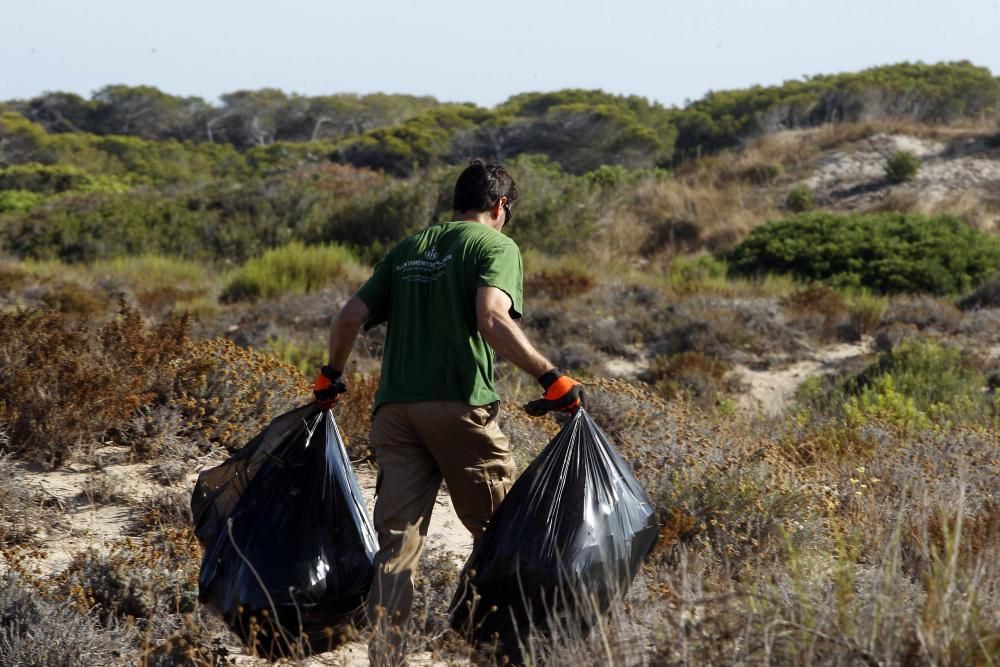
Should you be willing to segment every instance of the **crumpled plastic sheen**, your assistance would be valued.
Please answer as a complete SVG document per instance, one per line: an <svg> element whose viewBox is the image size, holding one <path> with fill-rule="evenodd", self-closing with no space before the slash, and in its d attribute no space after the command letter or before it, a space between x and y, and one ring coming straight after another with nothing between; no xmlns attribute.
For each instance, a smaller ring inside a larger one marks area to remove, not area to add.
<svg viewBox="0 0 1000 667"><path fill-rule="evenodd" d="M616 600L623 597L658 536L652 503L637 481L631 469L584 408L580 408L519 477L495 513L465 565L450 610L452 627L472 639L488 643L498 638L510 649L526 639L530 628L543 633L553 631L555 623L574 625L586 633Z"/></svg>
<svg viewBox="0 0 1000 667"><path fill-rule="evenodd" d="M344 444L331 412L312 403L275 418L262 432L225 462L200 474L191 501L196 534L204 549L199 582L199 599L219 615L258 655L272 656L301 654L327 650L343 641L345 628L364 626L363 603L371 586L377 541Z"/></svg>

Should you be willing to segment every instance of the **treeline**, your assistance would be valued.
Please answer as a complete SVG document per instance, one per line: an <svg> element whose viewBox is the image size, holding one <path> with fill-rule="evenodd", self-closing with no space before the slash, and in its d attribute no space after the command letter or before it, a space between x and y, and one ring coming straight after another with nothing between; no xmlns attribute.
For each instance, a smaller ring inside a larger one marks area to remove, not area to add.
<svg viewBox="0 0 1000 667"><path fill-rule="evenodd" d="M227 95L219 108L196 99L173 97L150 88L110 87L88 100L58 93L0 106L0 256L82 262L142 253L156 253L201 261L238 263L289 243L346 245L364 260L378 259L387 244L450 213L453 181L469 156L488 156L507 163L525 193L509 229L523 247L554 255L574 252L593 244L622 257L653 256L665 249L721 249L740 239L723 228L734 211L716 188L685 190L666 169L686 155L723 148L748 136L780 127L898 113L933 121L995 112L1000 86L987 70L964 63L934 65L901 65L729 93L713 93L683 109L668 109L640 97L575 90L517 95L491 110L415 97L382 95L303 98L272 91ZM760 163L733 173L737 181L781 170L781 164ZM189 129L205 119L219 118L211 132ZM714 232L702 224L722 220Z"/></svg>
<svg viewBox="0 0 1000 667"><path fill-rule="evenodd" d="M747 138L772 131L834 122L903 117L926 122L947 122L960 118L997 114L1000 103L1000 80L985 68L964 61L931 65L906 63L844 74L810 77L778 85L712 93L682 108L668 108L638 96L617 96L598 91L572 90L517 95L490 110L467 104L442 103L431 97L377 94L304 97L270 89L229 93L215 106L198 97L177 97L148 86L106 86L88 100L70 93L52 92L27 100L2 102L0 109L18 113L51 133L74 133L230 145L241 151L288 143L312 143L334 161L376 168L401 177L435 164L455 164L474 154L504 161L525 153L545 154L569 172L580 174L610 163L634 169L671 165L687 158L733 146Z"/></svg>
<svg viewBox="0 0 1000 667"><path fill-rule="evenodd" d="M381 171L328 161L328 142L280 143L239 151L230 144L197 143L78 133L50 133L17 113L0 114L0 165L0 198L0 255L79 262L150 252L204 261L239 262L295 240L308 244L338 242L356 249L364 259L378 259L386 244L451 213L451 191L461 165L436 165L421 172L420 178L397 178ZM590 238L600 219L625 197L624 183L661 176L657 173L606 166L577 177L543 156L521 155L507 162L532 195L520 203L512 227L527 246L549 252L572 251Z"/></svg>

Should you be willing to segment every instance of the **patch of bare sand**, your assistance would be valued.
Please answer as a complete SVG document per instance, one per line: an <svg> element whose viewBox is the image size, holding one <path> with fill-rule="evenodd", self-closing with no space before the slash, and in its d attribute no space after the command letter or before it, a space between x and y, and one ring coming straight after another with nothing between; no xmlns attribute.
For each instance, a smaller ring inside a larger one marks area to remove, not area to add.
<svg viewBox="0 0 1000 667"><path fill-rule="evenodd" d="M45 545L39 550L39 557L32 559L31 566L38 574L49 575L57 573L67 566L75 555L89 549L106 552L110 544L126 536L135 507L154 494L159 485L152 479L150 464L118 464L96 470L89 466L73 465L58 470L46 470L27 465L21 467L23 483L36 488L53 499L61 511L57 521L43 528L39 536ZM108 502L101 502L94 494L110 496ZM0 559L0 572L4 562Z"/></svg>
<svg viewBox="0 0 1000 667"><path fill-rule="evenodd" d="M1000 162L995 150L973 143L956 147L943 142L901 135L877 134L851 146L825 154L819 161L814 173L802 183L824 201L839 208L866 209L876 205L892 192L918 195L923 208L933 209L935 205L960 195L995 193L1000 186ZM920 171L913 180L900 184L889 183L884 172L887 158L897 151L909 151L921 159ZM983 222L987 229L997 221L988 216Z"/></svg>
<svg viewBox="0 0 1000 667"><path fill-rule="evenodd" d="M817 349L808 358L781 369L756 370L740 365L736 366L732 372L736 377L749 386L749 390L737 399L737 403L743 410L758 412L771 416L780 414L794 396L797 389L808 378L815 375L823 375L836 372L848 362L870 352L871 339L864 339L855 343L845 343Z"/></svg>
<svg viewBox="0 0 1000 667"><path fill-rule="evenodd" d="M51 497L61 509L60 518L47 533L41 535L44 542L40 557L32 560L29 566L41 575L54 575L66 567L75 555L90 549L105 553L112 544L127 536L136 508L160 488L154 477L154 464L105 465L100 471L90 466L72 465L54 471L25 465L22 469L24 483L38 488ZM437 498L428 533L426 549L438 547L451 556L457 570L461 567L471 550L471 536L457 517L446 489L442 487ZM344 667L362 667L368 664L366 643L352 642L333 651L309 658L303 665L336 665ZM370 516L374 508L376 478L376 470L365 463L354 467ZM238 665L266 665L272 663L241 654L241 648L232 636L233 643L227 647ZM433 660L429 652L409 656L409 665L434 666L447 664ZM95 488L114 496L112 502L98 503L92 496ZM193 470L180 484L192 489L197 473ZM0 557L0 573L7 568Z"/></svg>

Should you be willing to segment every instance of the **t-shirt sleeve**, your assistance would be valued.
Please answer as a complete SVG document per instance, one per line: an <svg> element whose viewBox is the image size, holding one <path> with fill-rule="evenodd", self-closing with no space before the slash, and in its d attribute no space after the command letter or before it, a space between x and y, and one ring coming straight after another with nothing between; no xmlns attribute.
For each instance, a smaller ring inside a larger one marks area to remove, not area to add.
<svg viewBox="0 0 1000 667"><path fill-rule="evenodd" d="M365 330L368 330L388 320L390 311L392 276L392 263L390 254L386 254L375 266L372 275L368 280L359 290L356 295L359 299L365 303L369 310L369 316L365 323Z"/></svg>
<svg viewBox="0 0 1000 667"><path fill-rule="evenodd" d="M483 253L477 265L477 276L476 287L489 286L501 289L511 298L512 304L509 313L513 319L519 319L522 315L523 270L522 259L518 248L513 242L505 238L505 242L491 245Z"/></svg>

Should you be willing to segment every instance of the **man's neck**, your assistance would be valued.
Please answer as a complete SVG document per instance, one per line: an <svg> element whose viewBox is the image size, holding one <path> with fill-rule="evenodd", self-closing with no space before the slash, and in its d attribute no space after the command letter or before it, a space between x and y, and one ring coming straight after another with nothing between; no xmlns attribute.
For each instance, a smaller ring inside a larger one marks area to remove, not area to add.
<svg viewBox="0 0 1000 667"><path fill-rule="evenodd" d="M498 227L499 219L494 219L491 215L491 210L477 212L473 211L463 212L455 212L454 220L459 221L463 221L474 222L486 225L499 231L501 227Z"/></svg>

